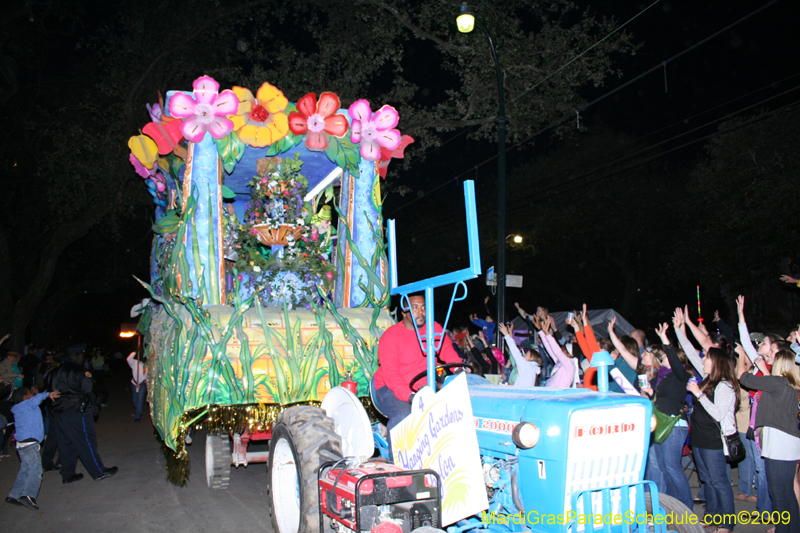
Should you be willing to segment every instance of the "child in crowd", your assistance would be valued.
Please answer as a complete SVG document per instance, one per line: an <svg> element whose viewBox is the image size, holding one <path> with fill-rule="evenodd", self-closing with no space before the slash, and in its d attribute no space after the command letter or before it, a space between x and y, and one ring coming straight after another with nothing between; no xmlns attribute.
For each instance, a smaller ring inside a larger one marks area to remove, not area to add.
<svg viewBox="0 0 800 533"><path fill-rule="evenodd" d="M491 343L494 338L495 331L496 325L491 316L486 316L485 320L479 319L476 314L471 314L470 317L471 322L481 328L481 330L489 343Z"/></svg>
<svg viewBox="0 0 800 533"><path fill-rule="evenodd" d="M511 331L503 324L499 324L498 327L500 331L504 336L510 352L517 367L518 373L514 385L522 387L532 387L536 386L537 379L541 371L542 359L536 350L532 349L526 350L524 356L517 347L511 335Z"/></svg>
<svg viewBox="0 0 800 533"><path fill-rule="evenodd" d="M15 419L17 448L21 464L15 483L6 499L7 503L28 507L33 510L39 509L36 499L41 485L42 471L42 465L40 455L40 444L44 437L44 431L42 415L39 407L40 403L49 397L54 400L62 394L58 391L35 394L34 390L22 387L15 390L12 397L14 405L11 409Z"/></svg>

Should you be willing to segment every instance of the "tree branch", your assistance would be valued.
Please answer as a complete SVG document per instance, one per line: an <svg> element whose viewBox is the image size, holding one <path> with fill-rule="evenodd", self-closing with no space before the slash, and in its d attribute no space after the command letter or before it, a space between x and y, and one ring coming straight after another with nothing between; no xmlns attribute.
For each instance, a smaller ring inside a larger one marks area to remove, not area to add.
<svg viewBox="0 0 800 533"><path fill-rule="evenodd" d="M365 3L368 3L388 11L402 24L411 30L416 35L421 38L430 40L447 49L464 52L472 50L467 46L458 46L447 42L415 25L410 21L404 18L396 8L380 0L361 0Z"/></svg>
<svg viewBox="0 0 800 533"><path fill-rule="evenodd" d="M151 61L141 74L131 85L125 100L125 109L130 109L137 90L157 64L167 57L172 57L175 53L208 29L212 25L221 19L228 18L241 11L271 2L271 0L258 0L233 8L221 10L217 15L206 20L206 22L197 27L194 32L189 33L184 39L177 41L175 45L164 50Z"/></svg>

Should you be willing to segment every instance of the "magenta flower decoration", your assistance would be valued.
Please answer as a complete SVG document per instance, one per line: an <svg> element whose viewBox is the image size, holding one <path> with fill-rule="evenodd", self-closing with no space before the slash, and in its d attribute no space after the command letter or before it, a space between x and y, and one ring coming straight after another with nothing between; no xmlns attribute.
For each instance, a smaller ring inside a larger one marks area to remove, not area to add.
<svg viewBox="0 0 800 533"><path fill-rule="evenodd" d="M351 142L361 144L360 153L363 158L373 162L381 159L381 146L391 151L397 149L401 141L401 133L395 128L399 120L398 112L391 105L385 105L373 114L368 101L361 99L353 103L348 109L348 113L352 119L351 132Z"/></svg>
<svg viewBox="0 0 800 533"><path fill-rule="evenodd" d="M152 169L148 169L132 154L129 155L129 160L138 175L146 180L148 179L152 181L156 189L159 193L164 191L166 188L166 183L164 178L159 169L158 165L154 165Z"/></svg>
<svg viewBox="0 0 800 533"><path fill-rule="evenodd" d="M219 84L211 77L203 76L193 82L193 92L194 98L182 93L177 93L172 96L169 103L169 111L172 116L184 119L180 127L181 132L186 139L196 143L201 141L207 131L217 140L221 139L233 131L233 122L225 116L237 114L239 102L238 97L230 90L225 90L219 93Z"/></svg>

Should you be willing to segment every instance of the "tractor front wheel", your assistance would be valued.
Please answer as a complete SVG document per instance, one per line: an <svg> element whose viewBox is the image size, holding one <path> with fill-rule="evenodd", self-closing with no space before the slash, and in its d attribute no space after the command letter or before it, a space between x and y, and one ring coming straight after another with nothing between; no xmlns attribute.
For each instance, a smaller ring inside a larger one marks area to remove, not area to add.
<svg viewBox="0 0 800 533"><path fill-rule="evenodd" d="M274 533L320 533L320 519L318 481L317 477L320 466L324 463L341 458L341 438L335 433L333 421L319 408L307 406L294 406L286 409L279 414L272 431L268 466L269 478L268 490L271 520Z"/></svg>

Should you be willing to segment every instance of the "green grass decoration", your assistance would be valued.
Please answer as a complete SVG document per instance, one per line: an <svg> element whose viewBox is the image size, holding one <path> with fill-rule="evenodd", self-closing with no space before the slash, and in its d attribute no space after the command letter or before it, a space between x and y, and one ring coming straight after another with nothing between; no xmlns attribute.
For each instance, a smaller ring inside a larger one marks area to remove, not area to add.
<svg viewBox="0 0 800 533"><path fill-rule="evenodd" d="M364 273L356 282L366 296L358 307L372 307L366 338L317 286L318 296L310 304L316 330L303 339L304 312L290 313L284 304L281 319L271 324L256 295L264 288L258 286L248 298L241 298L238 271L233 270L232 306L204 308L205 282L196 231L186 235L197 212L197 197L189 194L179 221L170 220L168 226L175 232L174 245L158 258L162 294L157 294L151 285L139 280L161 308L151 314L152 324L146 338L146 349L150 356L154 422L168 453L168 480L183 486L189 474L188 459L183 439L186 429L202 416L210 434L229 431L245 431L255 418L263 425L271 423L282 408L296 404L318 404L317 390L326 377L331 387L340 385L348 373L357 384L359 396L368 396L369 382L378 365L378 340L382 332L378 325L382 312L390 302L389 290L377 271L386 251L383 235L381 209L378 205L378 220L368 222L376 247L371 257L365 258L353 240L350 223L337 207L345 238ZM334 330L325 325L330 318L341 329L344 340L353 347L353 359L346 358L335 346ZM269 149L284 152L302 141L302 137L287 136L284 142ZM234 336L238 343L239 376L227 349ZM247 332L259 326L264 339L256 344ZM344 264L343 245L336 249L340 264ZM273 398L273 403L257 403L267 394ZM195 269L194 277L186 254L191 254ZM216 242L212 240L209 251L214 255ZM256 374L254 368L272 368ZM345 156L344 166L353 168ZM219 265L212 263L205 267L216 269ZM214 199L209 198L209 212Z"/></svg>

